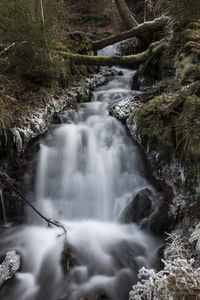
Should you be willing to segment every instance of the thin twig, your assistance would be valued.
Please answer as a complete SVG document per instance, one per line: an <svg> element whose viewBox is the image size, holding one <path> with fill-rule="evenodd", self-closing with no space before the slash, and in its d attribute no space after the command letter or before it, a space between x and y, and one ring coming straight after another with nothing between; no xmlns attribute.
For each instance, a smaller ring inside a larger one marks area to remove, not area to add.
<svg viewBox="0 0 200 300"><path fill-rule="evenodd" d="M11 44L5 48L5 49L0 52L0 56L4 54L6 52L11 48L15 46L17 44L15 42Z"/></svg>
<svg viewBox="0 0 200 300"><path fill-rule="evenodd" d="M26 41L22 41L21 43L14 42L6 47L5 49L0 52L0 56L1 56L5 53L11 48L12 48L18 44L22 44L26 43Z"/></svg>
<svg viewBox="0 0 200 300"><path fill-rule="evenodd" d="M5 172L0 172L0 180L4 180L10 188L11 189L19 196L21 200L30 206L35 212L38 215L44 220L47 222L48 226L50 225L54 225L55 226L63 229L65 236L67 232L67 231L64 226L59 222L58 221L49 219L46 217L38 210L25 198L17 188L13 185L12 180L8 175L9 174L3 173Z"/></svg>

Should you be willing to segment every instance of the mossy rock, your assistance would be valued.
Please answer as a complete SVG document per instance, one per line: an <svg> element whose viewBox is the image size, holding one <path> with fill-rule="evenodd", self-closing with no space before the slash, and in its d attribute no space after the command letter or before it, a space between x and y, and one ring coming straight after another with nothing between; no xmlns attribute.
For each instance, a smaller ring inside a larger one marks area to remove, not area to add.
<svg viewBox="0 0 200 300"><path fill-rule="evenodd" d="M199 42L191 41L187 41L189 42L185 43L184 48L184 50L190 52L188 53L193 53L199 55L200 55L200 53Z"/></svg>
<svg viewBox="0 0 200 300"><path fill-rule="evenodd" d="M162 148L166 148L171 149L173 145L172 144L170 136L171 130L168 130L166 126L167 126L168 122L168 118L162 116L162 110L161 108L165 101L165 95L162 95L155 98L150 101L145 105L141 108L137 114L137 126L138 130L137 134L141 137L142 144L144 148L151 150L158 151L162 151Z"/></svg>
<svg viewBox="0 0 200 300"><path fill-rule="evenodd" d="M200 29L200 19L199 21L193 22L192 22L189 24L188 24L187 28L190 29Z"/></svg>
<svg viewBox="0 0 200 300"><path fill-rule="evenodd" d="M200 150L199 146L200 136L199 124L200 120L200 84L196 83L188 86L175 94L164 94L151 100L140 109L135 115L137 124L137 133L138 138L141 142L142 147L147 153L156 152L162 154L162 160L168 163L174 159L177 159L185 170L186 180L186 185L191 189L193 189L200 179Z"/></svg>
<svg viewBox="0 0 200 300"><path fill-rule="evenodd" d="M189 41L199 41L200 39L200 29L187 29L183 31L182 35L184 40Z"/></svg>
<svg viewBox="0 0 200 300"><path fill-rule="evenodd" d="M195 54L194 53L186 56L184 53L183 53L176 55L175 65L176 71L175 76L176 82L178 82L183 85L185 85L193 82L200 79L200 73L199 71L200 69L198 65L198 56Z"/></svg>

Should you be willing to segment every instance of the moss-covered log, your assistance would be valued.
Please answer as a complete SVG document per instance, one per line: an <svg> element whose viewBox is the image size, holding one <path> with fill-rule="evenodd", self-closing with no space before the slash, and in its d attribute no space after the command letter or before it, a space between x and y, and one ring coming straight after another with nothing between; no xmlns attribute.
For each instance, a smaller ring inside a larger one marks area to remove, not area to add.
<svg viewBox="0 0 200 300"><path fill-rule="evenodd" d="M161 41L151 44L149 48L145 51L138 54L125 56L90 56L86 55L74 54L68 52L62 51L58 51L57 54L61 55L61 56L75 64L80 65L102 66L112 66L116 65L121 67L136 68L141 64L145 62L148 59L158 54L163 51L166 46L166 44L165 40L161 40Z"/></svg>
<svg viewBox="0 0 200 300"><path fill-rule="evenodd" d="M169 17L160 17L162 18L158 18L153 21L146 22L135 27L130 30L119 33L103 39L102 40L98 40L93 42L92 45L93 50L98 50L110 45L133 37L136 37L140 39L145 33L145 36L150 35L150 34L161 30L167 25L169 21Z"/></svg>

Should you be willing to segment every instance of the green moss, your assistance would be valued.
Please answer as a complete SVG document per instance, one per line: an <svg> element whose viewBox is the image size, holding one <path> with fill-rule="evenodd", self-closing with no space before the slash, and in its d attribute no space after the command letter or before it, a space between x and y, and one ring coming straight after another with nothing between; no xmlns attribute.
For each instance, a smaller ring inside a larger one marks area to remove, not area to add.
<svg viewBox="0 0 200 300"><path fill-rule="evenodd" d="M177 56L175 64L176 72L176 80L182 84L187 84L192 82L199 78L199 73L198 60L197 55L193 53L187 56L183 59L181 60L179 59L180 55Z"/></svg>
<svg viewBox="0 0 200 300"><path fill-rule="evenodd" d="M200 80L200 66L199 66L196 64L192 64L188 66L185 70L183 76L183 80L182 78L183 83L193 82L197 80Z"/></svg>
<svg viewBox="0 0 200 300"><path fill-rule="evenodd" d="M187 41L199 41L200 39L200 29L188 29L184 30L182 34L183 38Z"/></svg>
<svg viewBox="0 0 200 300"><path fill-rule="evenodd" d="M143 106L140 110L137 115L138 133L141 137L142 139L142 143L145 148L149 147L149 150L157 150L161 147L162 148L164 142L164 147L171 147L171 139L169 138L170 130L168 130L167 125L168 120L167 119L162 117L162 110L161 108L165 101L165 96L162 95L153 99Z"/></svg>
<svg viewBox="0 0 200 300"><path fill-rule="evenodd" d="M189 29L200 29L200 21L195 21L197 22L192 22L186 27Z"/></svg>
<svg viewBox="0 0 200 300"><path fill-rule="evenodd" d="M91 52L92 48L92 43L90 39L85 39L85 40L81 42L79 41L70 41L72 42L68 44L68 49L74 53L83 54L88 54L88 52Z"/></svg>
<svg viewBox="0 0 200 300"><path fill-rule="evenodd" d="M177 95L183 95L184 90L182 90L181 94L170 94L157 97L153 99L146 104L136 113L137 127L137 133L140 137L141 143L144 149L150 151L157 151L165 157L165 162L172 160L173 156L177 158L183 166L186 171L187 177L187 183L191 189L196 184L199 179L200 149L199 145L200 137L199 123L200 109L200 98L198 94L200 87L196 94L188 95L188 89L185 95L185 100L181 97L177 97Z"/></svg>
<svg viewBox="0 0 200 300"><path fill-rule="evenodd" d="M200 97L196 96L197 95L193 95L188 97L184 104L182 112L177 120L177 125L179 124L183 125L177 131L177 137L179 140L179 155L182 160L184 160L185 167L187 174L187 184L190 189L192 184L193 185L200 180L200 149L199 145L200 139L199 120L200 112Z"/></svg>
<svg viewBox="0 0 200 300"><path fill-rule="evenodd" d="M186 43L185 42L184 48L185 50L191 52L195 54L199 54L198 55L200 54L199 42L190 41Z"/></svg>

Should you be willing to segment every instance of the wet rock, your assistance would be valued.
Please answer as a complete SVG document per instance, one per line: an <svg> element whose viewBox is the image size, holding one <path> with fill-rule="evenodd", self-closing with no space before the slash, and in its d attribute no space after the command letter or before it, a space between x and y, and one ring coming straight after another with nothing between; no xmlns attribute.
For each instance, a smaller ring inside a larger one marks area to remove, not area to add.
<svg viewBox="0 0 200 300"><path fill-rule="evenodd" d="M63 250L61 254L61 266L62 268L65 273L70 271L70 269L74 267L75 263L75 260L73 250L66 242L63 249Z"/></svg>
<svg viewBox="0 0 200 300"><path fill-rule="evenodd" d="M109 300L109 299L106 295L102 294L94 296L87 296L83 298L80 299L82 300Z"/></svg>
<svg viewBox="0 0 200 300"><path fill-rule="evenodd" d="M132 55L136 53L139 49L139 45L138 41L140 41L136 38L132 38L130 39L129 39L120 43L119 47L121 52L121 55Z"/></svg>
<svg viewBox="0 0 200 300"><path fill-rule="evenodd" d="M130 97L132 98L127 98L123 99L116 103L110 106L109 111L110 114L115 117L121 121L126 121L126 120L132 112L136 110L140 107L140 103L134 98L136 97Z"/></svg>
<svg viewBox="0 0 200 300"><path fill-rule="evenodd" d="M175 217L171 212L170 207L172 204L172 200L173 202L174 195L172 187L168 185L165 181L159 181L160 189L160 191L163 196L160 207L155 213L151 215L150 224L150 226L151 230L157 233L170 232L174 227L175 221Z"/></svg>
<svg viewBox="0 0 200 300"><path fill-rule="evenodd" d="M142 107L142 105L150 100L154 96L157 94L157 89L151 88L151 90L148 90L144 92L131 91L136 94L132 96L125 98L122 99L110 106L109 111L110 114L118 119L123 122L127 120L131 114L135 113L138 109Z"/></svg>
<svg viewBox="0 0 200 300"><path fill-rule="evenodd" d="M151 198L152 194L151 190L147 189L143 189L137 193L135 197L131 200L125 208L122 214L121 219L123 222L128 223L134 222L139 223L144 219L148 217L152 212L152 203Z"/></svg>
<svg viewBox="0 0 200 300"><path fill-rule="evenodd" d="M150 225L151 230L154 232L159 233L170 232L174 227L174 218L169 209L169 203L166 201L164 201L160 208L156 213L151 216Z"/></svg>
<svg viewBox="0 0 200 300"><path fill-rule="evenodd" d="M6 256L3 262L0 266L0 286L2 286L4 282L13 277L14 275L20 267L20 256L14 251L10 251L8 252L7 252Z"/></svg>

